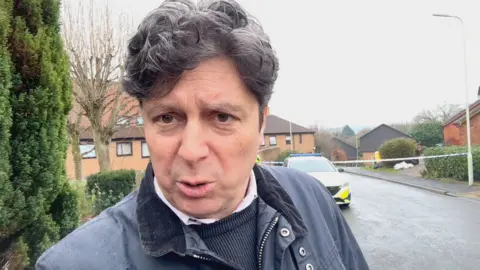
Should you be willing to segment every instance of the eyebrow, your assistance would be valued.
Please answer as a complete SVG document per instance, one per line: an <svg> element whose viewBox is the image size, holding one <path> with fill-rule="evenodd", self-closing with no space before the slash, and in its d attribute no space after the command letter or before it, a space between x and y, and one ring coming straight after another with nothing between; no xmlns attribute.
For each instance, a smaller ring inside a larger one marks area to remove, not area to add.
<svg viewBox="0 0 480 270"><path fill-rule="evenodd" d="M147 114L151 114L157 112L155 111L160 111L175 112L179 111L178 106L176 106L172 104L157 104L149 108L145 109L145 111Z"/></svg>
<svg viewBox="0 0 480 270"><path fill-rule="evenodd" d="M245 111L242 106L241 106L226 102L214 103L200 102L200 104L199 105L205 109L213 111L227 112L232 113L245 114ZM166 103L168 104L162 103L164 104L157 104L145 110L146 113L149 114L155 113L157 111L176 112L180 111L179 107L177 105L171 104Z"/></svg>
<svg viewBox="0 0 480 270"><path fill-rule="evenodd" d="M206 108L207 108L211 110L220 111L224 111L238 113L244 113L244 111L242 107L238 105L230 104L232 103L216 103L212 104L201 104Z"/></svg>

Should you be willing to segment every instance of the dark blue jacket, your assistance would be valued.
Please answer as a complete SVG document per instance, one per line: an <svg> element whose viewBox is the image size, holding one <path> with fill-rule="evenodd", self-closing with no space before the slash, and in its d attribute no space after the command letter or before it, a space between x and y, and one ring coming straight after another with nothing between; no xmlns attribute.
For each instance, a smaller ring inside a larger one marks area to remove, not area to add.
<svg viewBox="0 0 480 270"><path fill-rule="evenodd" d="M132 193L115 206L106 210L97 217L80 227L44 253L37 262L36 269L175 269L179 270L198 269L233 269L222 259L208 249L196 233L189 227L184 225L178 218L159 198L155 192L153 181L154 174L150 164L139 190ZM256 176L259 197L257 249L259 269L339 269L368 269L367 263L339 208L335 203L331 195L321 183L308 175L295 170L279 167L266 167L255 165L254 172Z"/></svg>

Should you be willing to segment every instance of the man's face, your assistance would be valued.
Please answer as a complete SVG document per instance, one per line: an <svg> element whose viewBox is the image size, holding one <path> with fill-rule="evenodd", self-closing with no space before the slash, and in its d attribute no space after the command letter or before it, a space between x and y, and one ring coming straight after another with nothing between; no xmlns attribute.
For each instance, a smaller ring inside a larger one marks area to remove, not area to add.
<svg viewBox="0 0 480 270"><path fill-rule="evenodd" d="M162 98L143 101L144 128L146 140L150 153L151 160L158 183L167 200L179 210L197 218L222 218L231 214L239 204L245 195L251 170L254 164L263 133L263 126L259 131L259 106L254 96L246 87L240 78L234 64L226 58L214 58L203 62L193 70L184 72L181 79L171 92Z"/></svg>

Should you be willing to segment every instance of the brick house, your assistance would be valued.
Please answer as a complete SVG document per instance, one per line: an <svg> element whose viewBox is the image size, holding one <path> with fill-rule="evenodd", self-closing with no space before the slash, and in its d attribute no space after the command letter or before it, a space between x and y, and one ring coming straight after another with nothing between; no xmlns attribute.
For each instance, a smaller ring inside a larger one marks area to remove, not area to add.
<svg viewBox="0 0 480 270"><path fill-rule="evenodd" d="M148 164L150 155L146 144L142 124L143 126L143 118L139 116L140 117L134 117L127 126L120 128L113 136L109 147L110 161L112 170L127 169L144 170ZM82 159L82 172L83 178L100 171L96 153L94 149L94 145L93 138L90 132L87 130L80 133L80 151L85 154ZM70 178L74 178L75 174L74 162L70 146L67 152L66 169L67 167L67 176Z"/></svg>
<svg viewBox="0 0 480 270"><path fill-rule="evenodd" d="M444 135L444 144L448 146L454 145L459 146L466 145L467 140L466 127L466 114L465 110L461 111L461 112L454 116L444 123L443 131ZM480 99L470 105L469 109L470 115L471 143L475 145L480 145Z"/></svg>
<svg viewBox="0 0 480 270"><path fill-rule="evenodd" d="M312 153L314 150L314 135L315 131L291 122L292 137L290 134L290 122L275 115L269 114L266 120L266 125L264 133L264 138L259 153L262 159L266 161L272 161L277 159L281 152L288 150L292 150L301 153Z"/></svg>

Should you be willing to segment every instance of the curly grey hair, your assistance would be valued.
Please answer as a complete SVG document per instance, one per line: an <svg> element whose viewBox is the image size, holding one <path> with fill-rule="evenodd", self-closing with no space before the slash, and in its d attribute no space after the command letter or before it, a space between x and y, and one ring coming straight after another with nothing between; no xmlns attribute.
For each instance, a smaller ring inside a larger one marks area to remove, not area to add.
<svg viewBox="0 0 480 270"><path fill-rule="evenodd" d="M258 22L248 15L244 9L235 1L202 1L196 4L188 0L166 0L157 8L148 15L139 26L137 32L129 42L123 87L127 93L140 101L154 97L161 97L167 95L178 81L184 71L194 69L201 61L218 56L226 56L234 62L244 83L255 96L259 104L260 110L260 122L263 122L262 112L267 105L271 97L278 72L278 60L267 36ZM151 90L155 85L155 91Z"/></svg>

